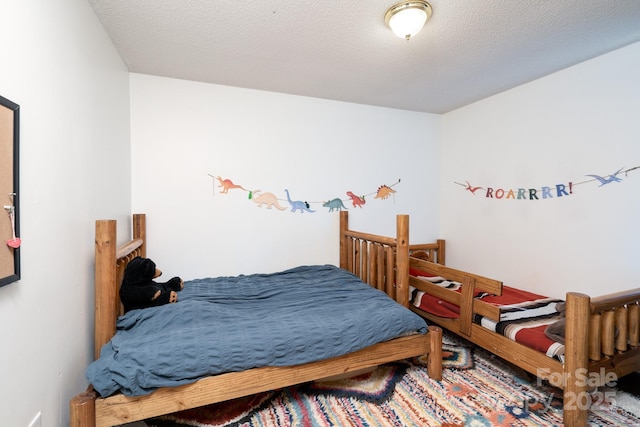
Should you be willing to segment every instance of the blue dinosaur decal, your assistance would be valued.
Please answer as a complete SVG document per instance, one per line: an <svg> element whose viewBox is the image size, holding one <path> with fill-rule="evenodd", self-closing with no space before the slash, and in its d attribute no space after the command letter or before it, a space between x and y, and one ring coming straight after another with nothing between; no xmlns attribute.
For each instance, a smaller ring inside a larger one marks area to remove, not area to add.
<svg viewBox="0 0 640 427"><path fill-rule="evenodd" d="M334 199L323 203L322 207L327 207L329 208L329 212L331 212L335 209L339 211L343 209L347 209L340 198L336 198Z"/></svg>
<svg viewBox="0 0 640 427"><path fill-rule="evenodd" d="M292 201L290 197L289 192L286 188L285 190L287 197L287 199L292 208L290 212L296 212L296 210L300 210L301 213L307 212L311 212L312 213L316 211L310 209L308 203L303 201Z"/></svg>
<svg viewBox="0 0 640 427"><path fill-rule="evenodd" d="M587 174L586 176L592 177L598 180L600 183L599 187L614 182L621 182L621 179L616 176L625 168L621 168L616 172L605 177L593 174Z"/></svg>

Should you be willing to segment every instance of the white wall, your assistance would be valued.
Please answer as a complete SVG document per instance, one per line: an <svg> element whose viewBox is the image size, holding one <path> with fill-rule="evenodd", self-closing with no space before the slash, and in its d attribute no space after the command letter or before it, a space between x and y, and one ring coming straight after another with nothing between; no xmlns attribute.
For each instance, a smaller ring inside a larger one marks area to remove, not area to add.
<svg viewBox="0 0 640 427"><path fill-rule="evenodd" d="M0 11L1 16L2 64L0 68L0 94L20 105L21 123L20 168L22 281L0 288L0 426L26 427L38 412L42 412L42 427L68 426L68 401L87 386L84 371L92 356L93 314L93 222L97 217L127 218L130 211L130 186L128 73L94 14L88 2L72 0L21 0L3 2Z"/></svg>
<svg viewBox="0 0 640 427"><path fill-rule="evenodd" d="M640 165L640 44L635 44L447 114L443 118L441 233L448 241L448 264L501 280L508 284L563 298L565 291L580 291L594 295L638 286L640 267L638 260L640 233L638 222L640 211L640 169L618 177L623 180L600 187L598 182L589 182L575 186L571 196L536 201L524 200L488 199L482 189L475 196L454 182L497 188L539 188L569 181L577 183L592 179L587 174L609 175L622 168L628 169Z"/></svg>
<svg viewBox="0 0 640 427"><path fill-rule="evenodd" d="M186 279L207 276L274 271L301 264L338 263L338 214L322 207L321 202L335 198L347 199L346 191L362 194L375 193L380 185L390 185L401 179L392 198L381 200L368 195L364 209L355 209L348 203L351 225L368 232L395 235L395 214L408 213L415 219L410 226L412 240L431 240L437 237L439 192L439 116L141 75L131 74L133 211L148 213L149 253L166 275L180 275ZM288 210L258 208L241 189L222 195L209 174L229 179L247 189L274 193ZM310 201L315 213L291 213L284 189L289 189L292 199Z"/></svg>

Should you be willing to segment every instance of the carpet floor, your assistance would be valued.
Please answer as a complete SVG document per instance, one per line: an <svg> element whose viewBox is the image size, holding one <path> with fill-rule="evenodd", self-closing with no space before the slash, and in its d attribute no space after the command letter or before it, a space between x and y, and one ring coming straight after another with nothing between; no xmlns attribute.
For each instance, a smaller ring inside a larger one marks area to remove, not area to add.
<svg viewBox="0 0 640 427"><path fill-rule="evenodd" d="M476 426L546 426L562 424L562 391L538 382L491 354L448 334L445 335L443 380L439 382L429 378L423 360L419 358L383 366L369 373L343 380L310 383L146 420L149 427L285 427L364 426L378 427L435 426L449 427ZM589 426L640 426L640 399L617 389L595 390L591 396L593 404L589 413Z"/></svg>

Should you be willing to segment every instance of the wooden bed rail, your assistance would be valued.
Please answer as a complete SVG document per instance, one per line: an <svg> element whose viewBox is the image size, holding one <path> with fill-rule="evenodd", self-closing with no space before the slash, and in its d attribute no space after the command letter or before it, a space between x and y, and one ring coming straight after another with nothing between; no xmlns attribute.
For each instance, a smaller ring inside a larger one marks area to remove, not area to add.
<svg viewBox="0 0 640 427"><path fill-rule="evenodd" d="M640 302L640 288L636 288L628 291L623 291L591 298L590 305L590 309L592 313L600 312L629 304Z"/></svg>
<svg viewBox="0 0 640 427"><path fill-rule="evenodd" d="M355 231L346 229L343 236L351 238L355 240L360 240L367 241L373 243L390 246L395 246L396 242L396 238L389 237L383 236L378 236L373 234ZM340 217L347 218L349 214L345 211L341 211L345 213Z"/></svg>

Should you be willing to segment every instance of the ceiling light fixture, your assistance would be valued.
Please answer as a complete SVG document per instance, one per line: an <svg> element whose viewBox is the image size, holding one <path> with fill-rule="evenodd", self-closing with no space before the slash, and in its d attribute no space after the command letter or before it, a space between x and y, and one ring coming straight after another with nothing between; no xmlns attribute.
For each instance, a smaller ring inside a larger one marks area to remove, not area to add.
<svg viewBox="0 0 640 427"><path fill-rule="evenodd" d="M419 32L432 14L432 7L425 1L401 1L390 8L385 14L385 22L397 36L408 40Z"/></svg>

